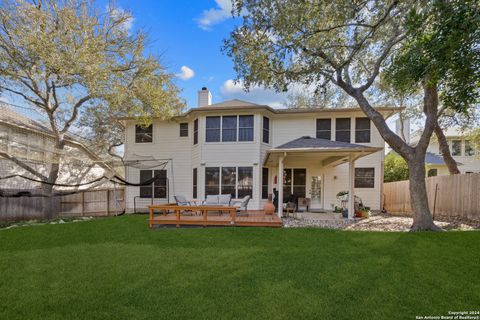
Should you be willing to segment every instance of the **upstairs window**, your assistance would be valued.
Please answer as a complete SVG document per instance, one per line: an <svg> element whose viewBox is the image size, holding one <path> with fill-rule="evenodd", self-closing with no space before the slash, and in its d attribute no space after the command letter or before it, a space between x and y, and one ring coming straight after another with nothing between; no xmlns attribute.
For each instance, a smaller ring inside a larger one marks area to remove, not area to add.
<svg viewBox="0 0 480 320"><path fill-rule="evenodd" d="M180 123L180 137L188 137L188 123Z"/></svg>
<svg viewBox="0 0 480 320"><path fill-rule="evenodd" d="M249 115L241 116L233 115L231 116L211 116L206 118L206 142L219 142L254 141L254 115Z"/></svg>
<svg viewBox="0 0 480 320"><path fill-rule="evenodd" d="M207 117L206 120L206 142L219 142L221 134L220 130L221 126L220 127L221 121L220 122L221 117L219 116L215 116L213 117Z"/></svg>
<svg viewBox="0 0 480 320"><path fill-rule="evenodd" d="M331 140L331 119L317 119L316 122L316 138Z"/></svg>
<svg viewBox="0 0 480 320"><path fill-rule="evenodd" d="M194 130L193 135L194 133L193 141L194 145L198 144L198 119L195 119L194 122Z"/></svg>
<svg viewBox="0 0 480 320"><path fill-rule="evenodd" d="M375 173L375 169L373 168L355 168L354 188L374 188Z"/></svg>
<svg viewBox="0 0 480 320"><path fill-rule="evenodd" d="M336 121L336 139L334 140L341 142L346 142L350 143L351 120L350 118L349 118L337 118Z"/></svg>
<svg viewBox="0 0 480 320"><path fill-rule="evenodd" d="M270 119L266 117L263 117L263 133L262 140L263 142L268 144L269 143L270 131Z"/></svg>
<svg viewBox="0 0 480 320"><path fill-rule="evenodd" d="M452 140L452 156L460 156L461 154L461 140Z"/></svg>
<svg viewBox="0 0 480 320"><path fill-rule="evenodd" d="M149 143L153 142L153 126L152 124L146 127L141 125L136 125L135 128L135 142L138 143Z"/></svg>
<svg viewBox="0 0 480 320"><path fill-rule="evenodd" d="M223 116L222 119L222 141L226 142L237 141L237 116Z"/></svg>
<svg viewBox="0 0 480 320"><path fill-rule="evenodd" d="M370 125L370 119L368 118L356 118L355 121L355 142L358 143L369 143L371 142Z"/></svg>
<svg viewBox="0 0 480 320"><path fill-rule="evenodd" d="M252 115L241 115L243 116L239 116L239 137L238 141L253 141L254 139L254 116Z"/></svg>

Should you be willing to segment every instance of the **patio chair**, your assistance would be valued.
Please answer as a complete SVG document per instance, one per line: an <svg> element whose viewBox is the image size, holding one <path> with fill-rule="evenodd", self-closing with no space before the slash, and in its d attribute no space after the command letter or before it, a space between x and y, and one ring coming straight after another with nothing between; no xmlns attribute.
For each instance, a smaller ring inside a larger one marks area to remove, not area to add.
<svg viewBox="0 0 480 320"><path fill-rule="evenodd" d="M250 196L249 194L241 199L232 201L231 204L231 206L237 207L237 212L241 213L241 215L248 215L247 213L247 209L248 203L251 197Z"/></svg>
<svg viewBox="0 0 480 320"><path fill-rule="evenodd" d="M288 203L287 201L285 212L285 217L288 218L291 212L293 218L295 219L299 217L297 217L296 208L296 203L294 202L289 201Z"/></svg>
<svg viewBox="0 0 480 320"><path fill-rule="evenodd" d="M184 196L176 195L174 198L178 206L192 206L193 204L189 201ZM194 211L190 210L183 210L184 215L185 214L187 213L191 215L196 214L198 214Z"/></svg>
<svg viewBox="0 0 480 320"><path fill-rule="evenodd" d="M191 205L189 201L187 201L186 197L178 195L176 195L175 197L174 195L175 202L176 200L177 205L182 206L187 206Z"/></svg>

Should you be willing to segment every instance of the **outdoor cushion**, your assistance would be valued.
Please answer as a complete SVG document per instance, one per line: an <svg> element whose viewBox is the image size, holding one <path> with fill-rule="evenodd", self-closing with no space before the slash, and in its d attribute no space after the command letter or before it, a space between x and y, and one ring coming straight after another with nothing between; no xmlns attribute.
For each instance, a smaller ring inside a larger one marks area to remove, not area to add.
<svg viewBox="0 0 480 320"><path fill-rule="evenodd" d="M218 205L218 195L207 195L206 197L205 204L208 205Z"/></svg>
<svg viewBox="0 0 480 320"><path fill-rule="evenodd" d="M231 197L231 195L229 194L223 194L218 196L218 204L226 206L230 205Z"/></svg>

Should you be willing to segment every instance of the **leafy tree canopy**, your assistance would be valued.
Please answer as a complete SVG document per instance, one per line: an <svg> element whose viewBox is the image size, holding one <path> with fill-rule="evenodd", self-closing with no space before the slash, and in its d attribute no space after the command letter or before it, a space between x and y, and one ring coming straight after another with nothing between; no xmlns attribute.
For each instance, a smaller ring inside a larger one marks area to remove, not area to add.
<svg viewBox="0 0 480 320"><path fill-rule="evenodd" d="M390 182L408 180L409 176L408 170L408 166L405 160L401 157L393 152L391 152L385 157L384 168L384 182Z"/></svg>
<svg viewBox="0 0 480 320"><path fill-rule="evenodd" d="M407 91L425 79L437 84L441 93L440 98L443 105L448 108L465 113L469 107L474 106L479 102L480 94L480 3L476 0L460 0L454 1L434 0L432 1L421 1L410 9L405 21L406 36L400 49L388 71L388 78L397 89Z"/></svg>
<svg viewBox="0 0 480 320"><path fill-rule="evenodd" d="M165 71L158 58L145 53L146 35L141 31L133 32L126 27L132 17L129 13L110 6L99 9L94 2L86 0L2 0L0 7L0 89L2 93L10 95L16 104L22 103L30 105L43 115L54 136L54 147L50 154L49 171L44 175L23 160L2 151L1 156L12 161L33 175L48 183L42 185L46 195L52 192L52 186L58 177L67 134L72 131L76 133L82 128L86 128L88 136L98 141L97 147L103 151L111 151L111 147L122 142L121 134L122 130L117 120L117 116L139 116L146 125L153 116L168 118L180 112L184 105L178 95L179 89L172 81L172 76ZM98 161L98 151L88 152L92 160ZM43 211L51 213L46 204ZM108 170L108 165L100 162Z"/></svg>

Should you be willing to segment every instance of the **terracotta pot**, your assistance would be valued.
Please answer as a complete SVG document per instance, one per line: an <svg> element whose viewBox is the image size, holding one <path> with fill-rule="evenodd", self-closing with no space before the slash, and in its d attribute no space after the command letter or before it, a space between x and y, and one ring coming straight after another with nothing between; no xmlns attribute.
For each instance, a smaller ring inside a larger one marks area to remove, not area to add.
<svg viewBox="0 0 480 320"><path fill-rule="evenodd" d="M267 215L273 215L273 214L275 211L275 207L272 201L272 194L269 194L268 196L268 200L264 205L264 213Z"/></svg>

